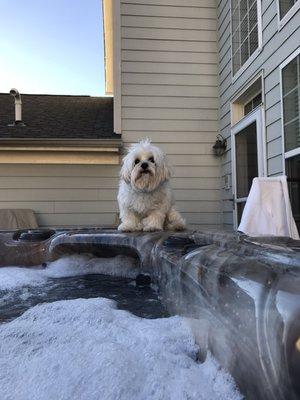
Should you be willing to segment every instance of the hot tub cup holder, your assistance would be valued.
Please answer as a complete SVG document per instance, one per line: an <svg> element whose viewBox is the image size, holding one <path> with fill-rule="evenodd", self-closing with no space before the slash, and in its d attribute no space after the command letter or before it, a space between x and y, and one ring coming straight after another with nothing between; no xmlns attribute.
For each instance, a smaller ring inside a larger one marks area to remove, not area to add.
<svg viewBox="0 0 300 400"><path fill-rule="evenodd" d="M48 239L53 236L56 232L55 230L47 229L29 229L27 230L20 230L16 232L13 236L13 240L27 242L37 242L44 241Z"/></svg>

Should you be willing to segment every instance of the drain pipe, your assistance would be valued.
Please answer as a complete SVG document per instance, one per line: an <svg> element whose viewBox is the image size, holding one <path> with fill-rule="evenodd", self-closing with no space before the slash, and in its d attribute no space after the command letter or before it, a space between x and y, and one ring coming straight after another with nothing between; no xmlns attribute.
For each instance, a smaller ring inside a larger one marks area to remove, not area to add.
<svg viewBox="0 0 300 400"><path fill-rule="evenodd" d="M13 88L10 90L10 94L14 97L15 101L15 121L13 125L17 125L22 126L26 125L22 122L22 105L21 96L18 90Z"/></svg>

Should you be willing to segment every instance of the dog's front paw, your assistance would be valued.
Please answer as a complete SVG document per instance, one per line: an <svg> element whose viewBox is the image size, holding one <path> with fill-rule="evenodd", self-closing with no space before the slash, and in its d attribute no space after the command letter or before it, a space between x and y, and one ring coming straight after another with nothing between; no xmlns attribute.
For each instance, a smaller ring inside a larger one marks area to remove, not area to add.
<svg viewBox="0 0 300 400"><path fill-rule="evenodd" d="M167 224L165 229L171 231L181 231L186 230L186 225L183 220L182 222L173 223L169 223Z"/></svg>
<svg viewBox="0 0 300 400"><path fill-rule="evenodd" d="M143 228L142 224L131 224L122 222L118 227L118 230L122 232L129 232L142 231L143 229Z"/></svg>
<svg viewBox="0 0 300 400"><path fill-rule="evenodd" d="M160 226L151 225L147 225L143 227L143 231L146 232L150 232L161 231L164 229Z"/></svg>

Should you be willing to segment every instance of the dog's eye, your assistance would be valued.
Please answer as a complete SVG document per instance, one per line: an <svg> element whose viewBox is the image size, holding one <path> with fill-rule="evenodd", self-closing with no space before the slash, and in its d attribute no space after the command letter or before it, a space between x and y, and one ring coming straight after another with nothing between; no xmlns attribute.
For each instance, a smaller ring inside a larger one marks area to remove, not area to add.
<svg viewBox="0 0 300 400"><path fill-rule="evenodd" d="M135 165L137 165L140 161L141 160L137 159L135 161Z"/></svg>
<svg viewBox="0 0 300 400"><path fill-rule="evenodd" d="M152 157L150 157L148 161L151 161L149 162L154 163L154 158Z"/></svg>

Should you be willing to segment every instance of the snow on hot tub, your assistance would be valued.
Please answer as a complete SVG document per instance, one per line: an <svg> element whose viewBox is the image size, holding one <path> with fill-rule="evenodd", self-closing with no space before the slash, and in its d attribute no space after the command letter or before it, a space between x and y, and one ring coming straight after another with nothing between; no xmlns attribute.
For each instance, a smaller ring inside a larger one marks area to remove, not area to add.
<svg viewBox="0 0 300 400"><path fill-rule="evenodd" d="M231 376L222 369L210 354L202 365L197 362L198 349L188 323L184 318L177 316L161 318L141 318L127 311L118 309L117 302L104 298L95 298L54 301L39 304L27 310L20 316L8 322L0 324L0 376L2 400L55 400L59 399L112 400L182 400L186 399L225 400L241 399ZM134 265L129 268L123 268L127 260L123 258L105 259L100 260L90 255L72 255L47 264L46 268L29 269L14 267L0 268L0 289L2 306L17 293L25 302L37 289L47 294L47 287L63 279L90 277L109 272L116 276L121 273L133 284L133 279L137 272ZM145 295L142 300L145 304Z"/></svg>

